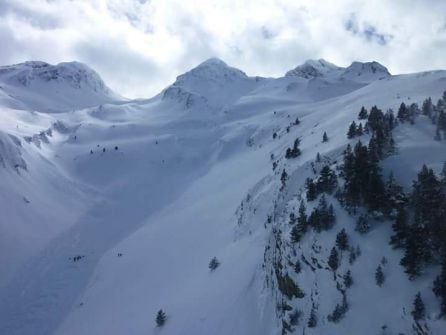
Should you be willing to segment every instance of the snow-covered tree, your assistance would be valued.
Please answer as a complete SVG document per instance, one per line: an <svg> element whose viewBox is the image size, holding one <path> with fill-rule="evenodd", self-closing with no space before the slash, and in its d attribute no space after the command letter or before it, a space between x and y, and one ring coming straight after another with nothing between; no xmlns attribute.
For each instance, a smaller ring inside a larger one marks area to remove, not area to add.
<svg viewBox="0 0 446 335"><path fill-rule="evenodd" d="M165 312L161 309L157 312L156 318L155 320L158 327L160 327L164 325L166 321L166 316Z"/></svg>
<svg viewBox="0 0 446 335"><path fill-rule="evenodd" d="M354 138L357 134L357 126L355 121L352 121L352 122L349 127L349 129L347 133L348 140L349 139L350 139Z"/></svg>
<svg viewBox="0 0 446 335"><path fill-rule="evenodd" d="M426 249L425 242L422 240L423 232L421 228L411 227L408 234L406 238L405 247L405 252L403 257L399 263L405 268L405 271L408 275L410 280L411 280L420 275L423 262L426 258Z"/></svg>
<svg viewBox="0 0 446 335"><path fill-rule="evenodd" d="M414 319L418 321L418 320L426 318L425 317L425 306L421 296L421 294L422 293L418 292L415 297L415 299L413 303L413 309L411 313Z"/></svg>
<svg viewBox="0 0 446 335"><path fill-rule="evenodd" d="M433 285L433 291L436 296L440 299L440 304L441 314L442 316L446 316L446 251L443 251L442 262L441 267L441 271L440 275L435 278Z"/></svg>
<svg viewBox="0 0 446 335"><path fill-rule="evenodd" d="M281 189L283 190L286 185L286 181L288 180L288 175L285 169L283 169L280 180L281 180L281 185L282 183Z"/></svg>
<svg viewBox="0 0 446 335"><path fill-rule="evenodd" d="M360 120L364 120L368 118L368 113L365 107L363 106L362 106L360 111L358 115L358 119Z"/></svg>
<svg viewBox="0 0 446 335"><path fill-rule="evenodd" d="M287 148L285 156L285 158L289 159L298 157L301 153L300 149L299 148L300 142L299 138L296 138L295 142L294 140L293 148Z"/></svg>
<svg viewBox="0 0 446 335"><path fill-rule="evenodd" d="M381 287L383 284L385 280L384 272L383 271L381 265L378 265L378 266L375 272L375 280L377 285Z"/></svg>
<svg viewBox="0 0 446 335"><path fill-rule="evenodd" d="M321 170L320 175L317 181L317 189L318 193L324 192L328 193L332 193L335 188L336 188L337 184L337 178L336 173L332 170L330 169L329 165L325 165Z"/></svg>
<svg viewBox="0 0 446 335"><path fill-rule="evenodd" d="M351 286L353 283L353 279L351 273L351 272L349 269L343 277L343 281L346 288L352 287Z"/></svg>
<svg viewBox="0 0 446 335"><path fill-rule="evenodd" d="M325 131L323 134L322 142L328 142L329 139L327 134Z"/></svg>
<svg viewBox="0 0 446 335"><path fill-rule="evenodd" d="M328 261L328 264L333 271L335 271L338 269L339 265L339 255L337 249L334 247L333 247L330 254Z"/></svg>
<svg viewBox="0 0 446 335"><path fill-rule="evenodd" d="M315 328L317 325L317 319L316 312L314 308L314 306L311 310L310 315L308 320L307 325L309 328Z"/></svg>
<svg viewBox="0 0 446 335"><path fill-rule="evenodd" d="M213 271L220 265L220 263L216 257L213 257L210 262L209 264L209 268L212 272Z"/></svg>
<svg viewBox="0 0 446 335"><path fill-rule="evenodd" d="M409 120L409 111L405 103L403 102L402 102L398 110L397 117L401 122L404 122Z"/></svg>
<svg viewBox="0 0 446 335"><path fill-rule="evenodd" d="M348 249L349 247L348 235L347 234L345 228L343 228L336 236L336 245L340 250L344 251Z"/></svg>
<svg viewBox="0 0 446 335"><path fill-rule="evenodd" d="M307 190L306 195L307 201L312 201L316 199L317 197L317 187L313 180L309 178L307 178L306 183L306 188Z"/></svg>
<svg viewBox="0 0 446 335"><path fill-rule="evenodd" d="M422 108L422 113L427 116L432 117L434 110L434 105L433 107L431 96L423 101Z"/></svg>
<svg viewBox="0 0 446 335"><path fill-rule="evenodd" d="M395 248L400 248L404 246L405 246L407 237L409 232L408 219L406 211L403 207L398 210L398 213L395 221L392 225L394 235L391 236L390 244Z"/></svg>
<svg viewBox="0 0 446 335"><path fill-rule="evenodd" d="M335 221L335 217L334 210L332 204L328 205L324 194L320 199L317 207L313 210L308 219L308 224L314 229L318 232L325 230L331 229Z"/></svg>

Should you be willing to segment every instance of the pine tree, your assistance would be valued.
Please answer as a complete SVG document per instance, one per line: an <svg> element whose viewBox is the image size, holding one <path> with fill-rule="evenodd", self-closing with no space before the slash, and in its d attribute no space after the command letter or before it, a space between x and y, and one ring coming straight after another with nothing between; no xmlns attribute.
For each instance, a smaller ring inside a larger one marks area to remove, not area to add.
<svg viewBox="0 0 446 335"><path fill-rule="evenodd" d="M413 309L411 313L414 319L417 321L425 318L425 306L423 300L422 300L420 292L418 292L413 303Z"/></svg>
<svg viewBox="0 0 446 335"><path fill-rule="evenodd" d="M317 320L316 313L314 307L312 307L308 321L307 325L309 328L313 328L317 326Z"/></svg>
<svg viewBox="0 0 446 335"><path fill-rule="evenodd" d="M324 132L322 142L328 142L329 139L327 134L328 133Z"/></svg>
<svg viewBox="0 0 446 335"><path fill-rule="evenodd" d="M386 203L387 210L389 214L400 208L407 202L407 198L404 192L402 187L398 184L393 176L391 172L385 186L386 190Z"/></svg>
<svg viewBox="0 0 446 335"><path fill-rule="evenodd" d="M440 175L442 179L442 183L443 183L445 187L446 185L446 161L444 161L442 169Z"/></svg>
<svg viewBox="0 0 446 335"><path fill-rule="evenodd" d="M301 272L301 264L299 260L297 260L295 264L294 269L295 273L298 274Z"/></svg>
<svg viewBox="0 0 446 335"><path fill-rule="evenodd" d="M437 126L434 138L435 141L441 141L442 139L441 133L438 127Z"/></svg>
<svg viewBox="0 0 446 335"><path fill-rule="evenodd" d="M351 123L347 134L348 139L350 139L354 138L357 134L357 127L355 121L351 121L353 122Z"/></svg>
<svg viewBox="0 0 446 335"><path fill-rule="evenodd" d="M299 138L296 138L293 145L293 151L292 149L294 157L296 157L300 155L301 153L300 148L299 150L300 140Z"/></svg>
<svg viewBox="0 0 446 335"><path fill-rule="evenodd" d="M296 310L291 313L290 314L290 318L289 318L291 326L297 326L299 323L303 313L302 312L301 310L296 309ZM291 331L292 333L292 330Z"/></svg>
<svg viewBox="0 0 446 335"><path fill-rule="evenodd" d="M424 258L425 252L425 248L424 243L420 237L423 236L422 229L418 227L411 226L408 232L406 239L405 248L405 252L403 257L400 262L400 264L405 267L405 271L408 275L410 280L412 280L421 273L421 268Z"/></svg>
<svg viewBox="0 0 446 335"><path fill-rule="evenodd" d="M445 109L446 107L446 101L444 99L440 99L437 101L437 105L435 107L436 110L441 111Z"/></svg>
<svg viewBox="0 0 446 335"><path fill-rule="evenodd" d="M364 106L362 106L358 116L359 121L360 120L364 120L368 118L368 113Z"/></svg>
<svg viewBox="0 0 446 335"><path fill-rule="evenodd" d="M313 181L312 179L308 178L306 181L306 185L307 191L306 193L307 201L312 201L316 199L317 197L317 189L316 185Z"/></svg>
<svg viewBox="0 0 446 335"><path fill-rule="evenodd" d="M433 113L433 106L432 101L430 96L429 98L425 99L422 105L422 113L427 116L431 117Z"/></svg>
<svg viewBox="0 0 446 335"><path fill-rule="evenodd" d="M282 185L281 189L283 190L286 185L286 181L288 180L288 175L285 170L286 169L283 169L280 180L281 180Z"/></svg>
<svg viewBox="0 0 446 335"><path fill-rule="evenodd" d="M359 123L359 124L356 130L356 136L362 136L364 132L363 129L362 123Z"/></svg>
<svg viewBox="0 0 446 335"><path fill-rule="evenodd" d="M435 279L433 287L433 291L436 296L440 299L440 306L441 314L442 316L446 316L446 248L443 252L442 258L441 271L440 275Z"/></svg>
<svg viewBox="0 0 446 335"><path fill-rule="evenodd" d="M326 220L326 226L325 224L326 229L330 229L335 221L334 207L331 203L328 208L328 212Z"/></svg>
<svg viewBox="0 0 446 335"><path fill-rule="evenodd" d="M375 143L371 140L368 148L358 141L352 152L349 145L344 153L344 158L343 173L345 181L344 186L344 198L348 206L356 206L360 204L362 199L369 208L371 210L381 209L385 200L385 191L384 184L381 179L380 170L378 163L379 159L378 147L371 144Z"/></svg>
<svg viewBox="0 0 446 335"><path fill-rule="evenodd" d="M296 221L295 215L294 213L290 213L289 216L289 223L290 225L294 225Z"/></svg>
<svg viewBox="0 0 446 335"><path fill-rule="evenodd" d="M354 247L350 247L349 252L349 264L351 265L355 262L357 258L357 253L356 255L355 249Z"/></svg>
<svg viewBox="0 0 446 335"><path fill-rule="evenodd" d="M334 210L332 204L328 205L326 200L325 195L322 195L317 206L310 215L308 219L308 225L312 227L318 232L331 229L335 220Z"/></svg>
<svg viewBox="0 0 446 335"><path fill-rule="evenodd" d="M364 161L365 166L364 177L365 184L363 187L363 197L365 202L370 210L380 210L385 207L386 199L386 192L384 183L382 179L380 171L379 162L380 152L375 152L373 148L369 145L368 152L364 154L365 163ZM369 142L372 143L372 138Z"/></svg>
<svg viewBox="0 0 446 335"><path fill-rule="evenodd" d="M397 151L397 150L394 138L393 137L392 133L390 133L389 141L388 143L388 147L387 151L388 155L392 155L398 152Z"/></svg>
<svg viewBox="0 0 446 335"><path fill-rule="evenodd" d="M343 295L343 299L342 304L337 304L332 314L328 315L327 319L331 322L338 323L344 316L348 309L348 304L346 299L346 295Z"/></svg>
<svg viewBox="0 0 446 335"><path fill-rule="evenodd" d="M333 170L332 171L328 165L325 165L321 170L320 175L317 181L317 188L318 192L321 192L332 193L335 188L336 188L337 184L337 178L336 174Z"/></svg>
<svg viewBox="0 0 446 335"><path fill-rule="evenodd" d="M402 122L407 121L409 116L409 112L407 107L406 106L404 102L402 102L400 106L397 114L397 118Z"/></svg>
<svg viewBox="0 0 446 335"><path fill-rule="evenodd" d="M441 110L438 115L437 124L438 129L444 131L446 131L446 112L442 110Z"/></svg>
<svg viewBox="0 0 446 335"><path fill-rule="evenodd" d="M375 280L377 285L381 287L383 284L385 280L385 278L381 265L379 265L376 270L375 275Z"/></svg>
<svg viewBox="0 0 446 335"><path fill-rule="evenodd" d="M343 169L342 167L343 176L345 180L344 187L344 193L345 199L348 205L357 205L359 201L360 194L360 190L357 181L356 163L357 163L355 155L352 150L351 146L349 144L343 154L344 156Z"/></svg>
<svg viewBox="0 0 446 335"><path fill-rule="evenodd" d="M294 124L297 125L301 124L300 123L300 121L298 117L296 117Z"/></svg>
<svg viewBox="0 0 446 335"><path fill-rule="evenodd" d="M424 254L424 261L429 262L436 251L441 249L441 246L446 237L446 232L444 224L446 221L446 213L445 209L446 199L446 192L443 190L441 181L436 176L432 169L429 169L424 165L418 175L416 180L413 185L412 199L411 203L414 210L414 223L419 229L419 237L422 241L421 247Z"/></svg>
<svg viewBox="0 0 446 335"><path fill-rule="evenodd" d="M337 249L334 247L333 247L330 254L328 262L328 264L333 271L335 271L338 269L339 265L339 257Z"/></svg>
<svg viewBox="0 0 446 335"><path fill-rule="evenodd" d="M348 249L349 247L348 236L345 229L344 228L337 234L336 239L336 244L338 248L342 251L344 251Z"/></svg>
<svg viewBox="0 0 446 335"><path fill-rule="evenodd" d="M369 232L371 228L370 224L366 215L360 215L357 220L355 230L361 234L365 234Z"/></svg>
<svg viewBox="0 0 446 335"><path fill-rule="evenodd" d="M400 208L397 215L396 219L392 226L394 233L395 234L391 236L390 244L395 248L400 248L404 246L405 246L408 233L409 229L408 225L408 221L407 214L404 208Z"/></svg>
<svg viewBox="0 0 446 335"><path fill-rule="evenodd" d="M166 315L162 309L160 309L157 314L156 319L156 323L158 327L162 327L165 324L166 320Z"/></svg>
<svg viewBox="0 0 446 335"><path fill-rule="evenodd" d="M220 265L220 263L216 257L213 257L210 262L209 264L209 268L212 272L213 271Z"/></svg>
<svg viewBox="0 0 446 335"><path fill-rule="evenodd" d="M303 225L299 223L300 224L294 225L291 231L291 239L293 243L297 243L300 242L301 239L305 233L307 229L306 230L306 225Z"/></svg>
<svg viewBox="0 0 446 335"><path fill-rule="evenodd" d="M414 103L412 103L409 108L408 111L408 118L412 125L413 124L415 123L415 118L418 113L419 115L419 109L418 104Z"/></svg>
<svg viewBox="0 0 446 335"><path fill-rule="evenodd" d="M304 201L302 200L300 203L299 209L298 211L299 215L297 219L298 224L300 224L306 227L308 224L306 212L306 209Z"/></svg>
<svg viewBox="0 0 446 335"><path fill-rule="evenodd" d="M300 142L299 138L298 138L294 141L293 148L287 148L285 156L286 159L294 158L298 157L301 153L301 152L299 148Z"/></svg>
<svg viewBox="0 0 446 335"><path fill-rule="evenodd" d="M369 128L374 132L381 128L382 129L384 128L385 122L384 115L382 111L377 106L373 106L370 111L368 118L368 122L367 123Z"/></svg>
<svg viewBox="0 0 446 335"><path fill-rule="evenodd" d="M351 286L353 283L352 274L351 276L351 272L349 269L346 274L343 277L343 281L346 288L352 287Z"/></svg>

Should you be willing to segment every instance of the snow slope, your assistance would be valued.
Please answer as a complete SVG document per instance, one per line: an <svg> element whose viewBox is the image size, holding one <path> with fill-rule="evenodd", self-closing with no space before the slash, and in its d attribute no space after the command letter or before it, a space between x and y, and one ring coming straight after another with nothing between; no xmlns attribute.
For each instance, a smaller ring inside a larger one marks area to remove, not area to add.
<svg viewBox="0 0 446 335"><path fill-rule="evenodd" d="M289 211L297 206L307 176L314 176L311 166L317 152L335 165L348 142L346 132L362 106L396 109L402 101L421 103L426 96L440 97L446 86L446 71L394 76L378 63L355 63L344 69L322 60L308 62L280 78L252 78L216 59L210 59L177 78L176 82L152 99L136 101L121 101L95 76L77 77L57 68L58 78L45 81L48 65L33 62L1 69L0 154L4 166L0 166L0 212L4 213L0 222L0 260L3 274L0 283L0 334L280 334L281 316L276 307L281 298L269 275L275 255L276 232L280 230L285 238L282 252L294 262L293 251L286 240L290 228L287 222ZM409 282L398 263L402 253L388 247L389 223L378 223L366 238L353 231L354 219L335 204L338 219L333 231L307 236L297 250L301 255L324 265L338 230L345 226L355 244L361 244L362 255L352 268L355 283L350 293L351 308L344 320L336 325L327 321L326 316L340 299L332 274L307 267L295 278L306 294L305 298L292 300L293 306L303 311L305 321L316 297L320 316L319 327L308 329L304 320L295 332L301 334L379 334L385 324L389 333L411 333L413 324L409 311L415 292L422 291L430 318L427 322L432 334L441 334L446 324L435 317L439 302L430 293L431 273L414 282ZM416 125L400 125L394 133L399 153L383 162L384 172L399 171L394 175L408 188L423 162L439 171L446 155L445 142L433 142L434 126L421 116ZM373 272L383 255L387 258L386 285L379 289L374 283ZM301 138L302 155L293 161L282 158L297 136ZM156 313L161 307L169 318L164 328L156 328L154 321ZM280 173L284 167L290 176L286 189L280 192ZM220 267L210 273L208 263L214 255L221 261ZM87 67L76 63L67 66L70 73ZM328 133L330 140L321 144L323 131ZM279 165L273 172L271 154ZM275 216L272 224L266 219L270 215ZM302 123L293 125L297 116ZM65 93L53 95L56 89ZM27 78L22 85L18 78Z"/></svg>

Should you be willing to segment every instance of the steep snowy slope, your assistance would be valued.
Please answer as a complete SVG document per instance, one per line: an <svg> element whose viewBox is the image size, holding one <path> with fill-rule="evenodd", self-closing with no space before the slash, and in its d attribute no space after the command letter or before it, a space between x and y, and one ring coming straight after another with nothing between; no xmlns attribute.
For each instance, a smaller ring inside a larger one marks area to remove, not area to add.
<svg viewBox="0 0 446 335"><path fill-rule="evenodd" d="M108 88L97 73L84 64L76 62L62 63L54 66L44 62L32 61L13 65L0 67L0 102L3 106L7 106L13 108L35 110L54 113L92 106L113 101L122 100L122 98Z"/></svg>
<svg viewBox="0 0 446 335"><path fill-rule="evenodd" d="M357 139L347 139L347 130L362 106L398 109L401 102L421 102L430 95L436 102L446 87L446 71L408 75L390 76L385 68L376 63L354 63L345 70L324 61L310 61L278 79L252 78L216 59L211 59L177 78L176 82L152 99L141 101L88 103L72 101L74 112L53 114L29 112L47 96L32 85L20 87L17 97L37 96L36 100L18 99L16 106L2 100L1 115L0 155L7 164L0 168L0 211L9 215L0 222L0 262L9 274L0 284L0 334L280 334L293 311L301 310L300 321L285 333L308 334L411 334L415 323L410 314L414 295L420 290L425 302L428 316L421 326L426 333L441 334L446 322L437 318L439 306L429 287L439 267L433 266L424 276L409 282L400 264L401 250L394 250L388 245L391 221L375 222L369 234L361 235L354 230L356 217L347 213L333 196L326 197L334 206L337 219L331 230L318 233L311 231L296 245L290 241L289 213L296 213L301 199L305 199L306 177L315 178L324 163L315 163L317 153L333 168L341 164L343 151L348 143L355 144ZM393 133L398 153L382 161L384 175L392 171L399 182L407 189L424 162L439 172L446 155L445 141L433 141L435 127L426 116L419 116L414 125L400 124ZM345 227L353 246L360 245L362 252L352 266L343 255L338 274L351 270L354 282L348 293L349 311L339 323L328 322L328 316L343 297L333 273L326 266L337 232ZM283 277L287 273L304 293L304 297L287 299L275 270L280 262ZM384 255L386 282L380 288L374 283L374 272ZM284 154L299 137L301 156L286 160ZM154 318L160 308L167 313L167 323L161 328L155 327ZM307 323L312 307L317 311L318 327L308 328ZM215 255L222 264L211 272L207 264ZM319 200L305 201L308 214ZM280 179L284 168L289 176L284 186ZM300 274L293 271L298 258L301 262ZM329 141L322 144L323 132L328 133ZM369 133L359 138L365 142L371 138Z"/></svg>

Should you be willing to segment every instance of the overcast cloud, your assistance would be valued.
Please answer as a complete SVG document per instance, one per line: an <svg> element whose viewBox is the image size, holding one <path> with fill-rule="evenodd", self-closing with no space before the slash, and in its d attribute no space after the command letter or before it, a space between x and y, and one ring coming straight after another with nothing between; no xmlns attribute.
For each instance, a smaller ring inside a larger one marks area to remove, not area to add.
<svg viewBox="0 0 446 335"><path fill-rule="evenodd" d="M345 67L355 60L365 61L376 60L387 66L393 74L442 68L446 70L446 0L376 0L372 1L346 0L268 0L108 0L0 0L0 66L30 60L41 60L53 63L74 60L86 63L98 72L112 89L128 97L148 97L157 93L182 73L210 57L218 57L252 75L279 76L309 58L322 58Z"/></svg>

